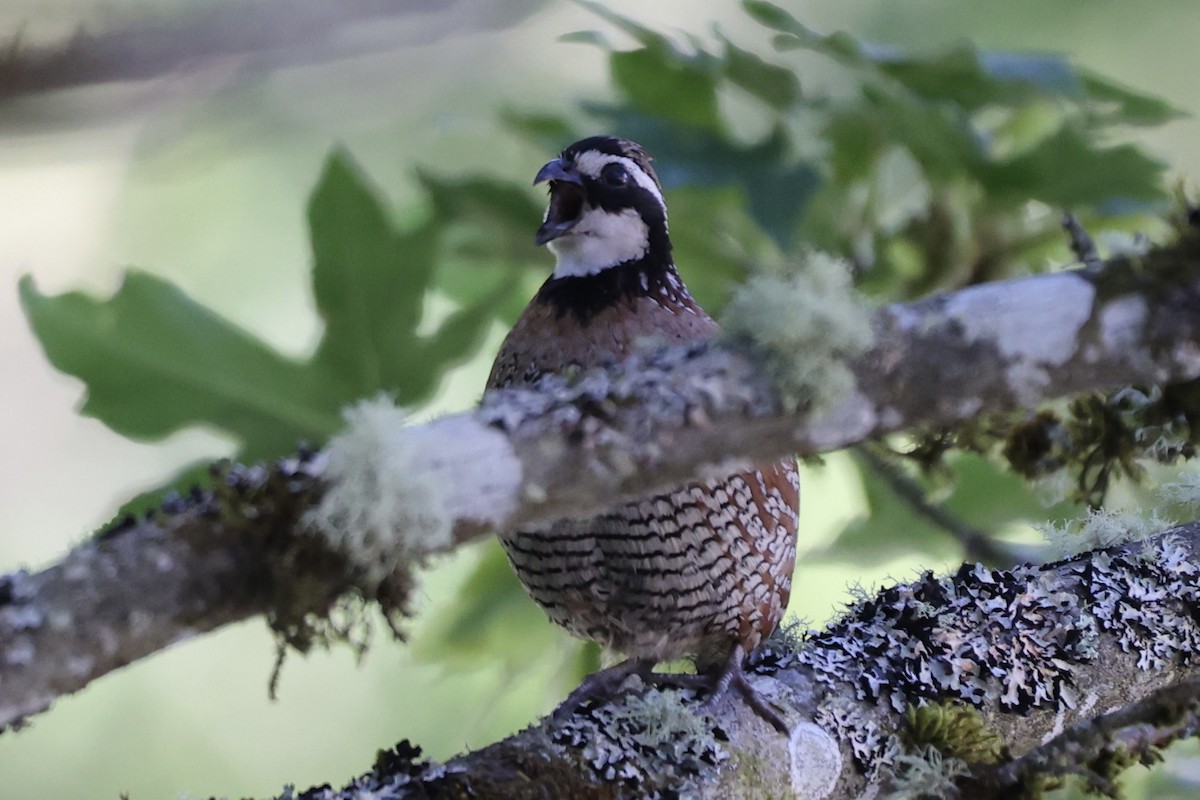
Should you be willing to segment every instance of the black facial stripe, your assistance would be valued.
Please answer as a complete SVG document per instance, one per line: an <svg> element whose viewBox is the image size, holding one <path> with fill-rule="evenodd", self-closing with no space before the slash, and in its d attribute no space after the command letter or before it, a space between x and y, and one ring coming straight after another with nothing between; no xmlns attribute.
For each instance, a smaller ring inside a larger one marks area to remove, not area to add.
<svg viewBox="0 0 1200 800"><path fill-rule="evenodd" d="M584 184L589 204L612 213L618 213L627 208L635 208L643 220L653 228L655 224L665 224L665 216L662 204L658 198L631 179L629 184L623 187L612 187L598 179L584 178Z"/></svg>
<svg viewBox="0 0 1200 800"><path fill-rule="evenodd" d="M664 207L658 198L632 180L627 186L619 189L605 185L602 181L588 178L584 178L584 185L589 205L609 213L618 214L631 207L647 225L649 237L648 252L665 261L670 261L672 247L668 234Z"/></svg>

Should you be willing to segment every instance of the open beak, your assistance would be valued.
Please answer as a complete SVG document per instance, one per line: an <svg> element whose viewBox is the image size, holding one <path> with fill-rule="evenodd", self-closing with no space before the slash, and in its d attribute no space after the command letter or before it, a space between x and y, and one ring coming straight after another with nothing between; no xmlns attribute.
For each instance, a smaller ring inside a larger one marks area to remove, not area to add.
<svg viewBox="0 0 1200 800"><path fill-rule="evenodd" d="M581 176L559 158L544 164L534 179L534 185L546 181L550 181L550 202L543 223L537 232L535 241L539 246L567 234L579 221L582 216L586 194Z"/></svg>

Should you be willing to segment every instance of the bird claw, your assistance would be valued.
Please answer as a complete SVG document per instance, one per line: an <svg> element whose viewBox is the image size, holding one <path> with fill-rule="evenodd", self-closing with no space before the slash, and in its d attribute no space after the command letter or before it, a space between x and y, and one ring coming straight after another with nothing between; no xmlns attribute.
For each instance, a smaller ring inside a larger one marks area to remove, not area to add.
<svg viewBox="0 0 1200 800"><path fill-rule="evenodd" d="M746 651L740 646L736 646L730 654L712 686L712 693L699 707L705 711L710 711L716 707L731 688L736 690L748 707L783 736L790 736L790 729L782 717L769 707L757 690L747 680L742 664Z"/></svg>
<svg viewBox="0 0 1200 800"><path fill-rule="evenodd" d="M605 701L613 698L630 676L636 675L645 683L653 686L697 690L710 690L710 695L698 706L702 711L711 712L731 689L735 689L749 708L784 736L790 735L790 729L781 717L768 706L766 702L748 681L743 669L744 649L739 646L732 651L714 681L712 674L700 675L653 672L654 662L637 659L629 659L587 676L553 712L552 721L561 724L575 713L582 705L590 700Z"/></svg>
<svg viewBox="0 0 1200 800"><path fill-rule="evenodd" d="M577 709L589 700L606 700L612 697L629 676L637 675L645 680L650 676L654 663L638 659L629 659L586 676L577 688L571 692L553 713L552 718L556 723L561 723L574 714Z"/></svg>

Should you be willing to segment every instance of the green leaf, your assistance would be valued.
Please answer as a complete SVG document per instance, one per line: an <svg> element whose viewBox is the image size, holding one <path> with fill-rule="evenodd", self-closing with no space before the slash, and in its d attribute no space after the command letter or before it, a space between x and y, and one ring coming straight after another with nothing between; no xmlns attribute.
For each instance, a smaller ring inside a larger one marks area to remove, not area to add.
<svg viewBox="0 0 1200 800"><path fill-rule="evenodd" d="M511 273L497 289L474 304L459 309L448 315L434 333L421 341L417 349L419 356L410 362L406 376L409 382L415 385L436 386L441 375L447 368L464 362L480 348L495 316L496 309L504 307L504 300L514 294L513 289L519 283Z"/></svg>
<svg viewBox="0 0 1200 800"><path fill-rule="evenodd" d="M479 222L461 195L477 194L475 209L492 204L494 230L514 225L513 215L532 215L532 200L511 188L479 182L437 194L446 220L424 224L402 233L393 228L386 207L346 154L334 152L308 207L315 261L313 271L314 293L327 330L308 364L286 358L158 278L132 270L112 299L100 300L75 292L52 298L39 293L29 278L22 281L20 292L25 313L54 366L85 381L88 397L82 409L124 435L144 439L161 438L190 425L205 424L229 432L243 443L238 458L254 461L292 451L301 439L318 446L341 427L340 409L354 400L383 390L392 392L400 403L414 403L431 395L445 370L477 351L498 307L506 308L520 282L513 267L498 272L486 291L448 314L428 335L418 335L425 299L442 252L443 229L451 230L453 214Z"/></svg>
<svg viewBox="0 0 1200 800"><path fill-rule="evenodd" d="M724 74L728 80L778 111L785 111L797 105L802 99L800 82L792 70L767 62L758 55L739 47L727 38L721 37L725 47Z"/></svg>
<svg viewBox="0 0 1200 800"><path fill-rule="evenodd" d="M436 251L436 234L424 230L401 239L384 212L384 205L373 188L344 152L332 153L309 204L308 215L314 259L313 286L317 307L327 327L314 359L345 383L350 397L363 396L384 389L394 389L396 364L411 354L416 327L420 319ZM413 387L406 395L417 395L423 387Z"/></svg>
<svg viewBox="0 0 1200 800"><path fill-rule="evenodd" d="M992 201L1021 201L1035 199L1060 208L1096 207L1107 213L1126 213L1144 209L1167 199L1162 183L1165 164L1146 155L1130 144L1106 148L1096 146L1087 134L1075 126L1065 126L1029 150L1011 158L987 164L980 168L979 176Z"/></svg>
<svg viewBox="0 0 1200 800"><path fill-rule="evenodd" d="M1154 126L1188 116L1187 113L1162 99L1147 95L1127 88L1085 69L1080 69L1080 74L1087 93L1093 102L1111 107L1107 121L1139 126Z"/></svg>
<svg viewBox="0 0 1200 800"><path fill-rule="evenodd" d="M418 335L427 296L433 287L439 264L447 258L446 241L457 242L461 253L464 243L481 237L490 244L481 253L494 263L533 263L533 243L514 231L530 228L541 215L526 191L488 179L450 181L419 174L433 207L429 221L404 232L394 230L384 203L346 154L334 153L308 207L315 259L313 276L318 305L328 326L314 359L314 366L338 377L344 385L344 402L382 390L393 393L399 403L412 404L431 396L445 370L477 350L495 311L518 285L510 269L495 269L496 279L486 282L485 301L451 314L445 324L426 336Z"/></svg>
<svg viewBox="0 0 1200 800"><path fill-rule="evenodd" d="M954 560L962 557L961 548L951 534L914 512L912 506L898 496L878 473L856 457L867 502L867 515L849 523L827 550L813 555L817 557L849 561L868 566L915 554L931 560ZM963 454L949 462L953 472L945 498L933 497L940 492L927 480L922 481L933 502L953 513L975 529L994 535L1011 524L1064 518L1077 513L1064 505L1049 509L1044 507L1021 478L980 456Z"/></svg>
<svg viewBox="0 0 1200 800"><path fill-rule="evenodd" d="M724 130L716 98L720 64L716 58L700 49L693 53L684 52L666 37L596 3L583 1L582 5L617 26L636 39L643 47L628 51L614 51L602 36L589 37L589 43L597 44L609 50L610 69L614 82L632 107L645 113L663 117L683 126L691 126L716 132Z"/></svg>
<svg viewBox="0 0 1200 800"><path fill-rule="evenodd" d="M240 439L250 459L291 451L300 439L322 442L341 425L337 405L314 389L318 377L300 363L284 358L242 330L203 307L164 280L142 272L129 271L114 297L102 301L75 291L54 297L41 294L28 276L20 281L20 299L25 313L50 362L60 370L84 380L88 392L81 412L99 419L119 433L137 439L158 439L191 425L206 423L218 426Z"/></svg>
<svg viewBox="0 0 1200 800"><path fill-rule="evenodd" d="M1011 471L981 456L970 454L962 454L954 459L951 464L954 473L952 494L942 502L946 508L963 518L969 518L974 525L985 530L994 531L1014 521L1034 522L1076 513L1063 507L1048 508L1040 502L1025 480Z"/></svg>
<svg viewBox="0 0 1200 800"><path fill-rule="evenodd" d="M432 218L454 232L453 252L493 264L533 265L539 262L539 250L534 242L534 233L544 213L543 205L534 201L528 188L496 179L481 177L454 179L437 177L423 171L418 171L418 178L432 205Z"/></svg>
<svg viewBox="0 0 1200 800"><path fill-rule="evenodd" d="M610 9L601 3L590 0L576 0L580 5L606 20L620 29L633 38L645 47L664 50L674 49L669 39L656 31ZM602 35L593 33L593 41L604 42Z"/></svg>
<svg viewBox="0 0 1200 800"><path fill-rule="evenodd" d="M1022 53L999 51L984 51L969 45L965 45L930 57L903 55L880 59L876 62L882 71L922 97L950 101L970 112L989 105L1015 106L1039 97L1062 97L1078 99L1084 95L1082 82L1066 56L1050 53Z"/></svg>
<svg viewBox="0 0 1200 800"><path fill-rule="evenodd" d="M834 139L835 149L847 146L843 136L850 134L851 152L837 154L834 161L841 174L851 174L854 169L847 164L853 159L869 155L880 155L890 142L904 146L933 180L952 181L977 168L984 158L983 144L965 115L953 105L935 104L910 95L890 93L874 87L863 87L863 102L831 116L830 134ZM876 133L870 137L853 131L853 127L867 126Z"/></svg>
<svg viewBox="0 0 1200 800"><path fill-rule="evenodd" d="M868 569L898 558L919 555L928 562L950 560L961 556L961 548L949 534L914 513L910 505L899 498L883 478L856 458L865 497L865 515L850 521L831 544L823 550L810 553L805 557L850 562Z"/></svg>
<svg viewBox="0 0 1200 800"><path fill-rule="evenodd" d="M441 610L429 626L430 634L418 641L415 647L419 657L440 662L457 663L464 666L476 666L484 658L505 662L513 668L524 670L531 668L531 661L539 654L554 653L567 637L550 622L544 612L531 600L518 581L498 541L493 539L481 546L482 553L452 604Z"/></svg>
<svg viewBox="0 0 1200 800"><path fill-rule="evenodd" d="M761 0L745 0L743 6L752 18L765 26L781 32L774 43L777 50L804 49L828 56L848 66L871 66L874 57L895 51L890 48L874 47L874 53L852 36L838 32L828 35L824 35L801 23L787 11L772 3Z"/></svg>
<svg viewBox="0 0 1200 800"><path fill-rule="evenodd" d="M436 282L437 289L464 307L445 323L463 335L462 343L477 343L493 318L509 324L515 321L538 283L545 278L553 264L553 255L535 245L533 233L544 212L542 205L533 200L527 187L490 178L448 179L419 172L418 176L432 203L431 224L439 225L444 232ZM428 358L437 358L439 353L450 353L454 348L444 349L448 340L440 333L434 336L442 343L429 351ZM472 347L449 360L456 361L478 348ZM557 149L573 139L568 135L554 144Z"/></svg>
<svg viewBox="0 0 1200 800"><path fill-rule="evenodd" d="M722 128L717 101L715 76L675 57L671 52L658 49L643 48L639 50L611 53L610 64L614 81L632 106L645 112L656 114L681 124L717 131Z"/></svg>
<svg viewBox="0 0 1200 800"><path fill-rule="evenodd" d="M656 155L655 168L665 188L687 186L709 188L736 186L743 190L755 220L785 249L792 244L801 217L808 203L822 184L822 178L814 166L802 161L787 163L787 134L777 126L765 140L748 146L733 142L713 132L681 127L670 120L617 108L596 106L590 110L605 117L613 128L625 131Z"/></svg>
<svg viewBox="0 0 1200 800"><path fill-rule="evenodd" d="M577 129L561 115L517 111L512 109L505 109L501 114L501 119L507 128L535 144L547 154L554 153L573 141L583 138Z"/></svg>
<svg viewBox="0 0 1200 800"><path fill-rule="evenodd" d="M746 214L744 196L735 186L722 189L704 189L697 187L681 187L670 191L669 204L674 222L671 229L675 260L692 294L710 314L717 315L728 298L731 288L747 279L748 263L758 258L769 245L767 237Z"/></svg>

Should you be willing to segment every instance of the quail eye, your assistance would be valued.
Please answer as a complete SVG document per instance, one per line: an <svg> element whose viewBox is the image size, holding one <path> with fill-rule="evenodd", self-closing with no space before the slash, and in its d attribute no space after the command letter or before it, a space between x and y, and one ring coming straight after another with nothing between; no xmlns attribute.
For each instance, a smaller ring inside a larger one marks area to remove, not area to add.
<svg viewBox="0 0 1200 800"><path fill-rule="evenodd" d="M601 172L601 177L605 184L613 188L618 188L626 186L629 181L629 174L625 168L620 164L612 163L605 166Z"/></svg>

